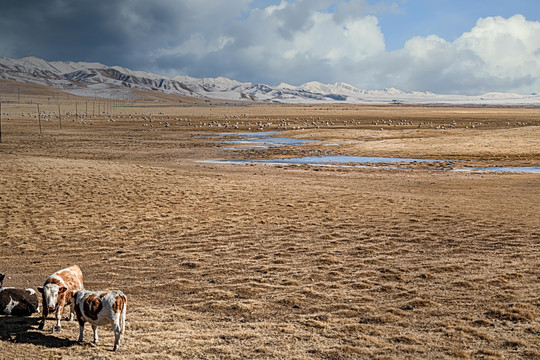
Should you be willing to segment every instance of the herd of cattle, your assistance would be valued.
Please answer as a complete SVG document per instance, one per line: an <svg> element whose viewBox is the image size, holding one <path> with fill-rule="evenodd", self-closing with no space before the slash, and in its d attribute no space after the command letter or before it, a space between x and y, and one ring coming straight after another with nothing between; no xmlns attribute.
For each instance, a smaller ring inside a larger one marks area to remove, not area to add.
<svg viewBox="0 0 540 360"><path fill-rule="evenodd" d="M119 290L104 292L99 291L93 292L84 289L82 272L77 264L61 270L47 277L42 287L37 287L42 296L42 317L38 329L42 330L49 313L56 314L56 324L52 331L61 331L60 320L64 306L70 305L70 311L69 320L72 320L75 312L79 325L79 343L83 340L84 323L89 322L92 326L94 334L94 342L98 342L97 327L102 325L111 324L115 335L114 351L117 350L122 340L125 329L125 324L127 300L126 296ZM37 293L32 289L24 289L9 287L3 287L4 274L0 273L0 315L27 316L39 311L39 302Z"/></svg>

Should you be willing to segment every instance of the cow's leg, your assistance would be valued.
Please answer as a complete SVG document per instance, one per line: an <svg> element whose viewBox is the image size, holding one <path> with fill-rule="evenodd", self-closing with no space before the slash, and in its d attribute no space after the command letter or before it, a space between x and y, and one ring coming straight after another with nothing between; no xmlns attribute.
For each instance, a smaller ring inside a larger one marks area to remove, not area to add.
<svg viewBox="0 0 540 360"><path fill-rule="evenodd" d="M56 326L53 327L53 332L61 332L61 319L63 308L63 306L58 306L56 314L56 318L57 322L56 321Z"/></svg>
<svg viewBox="0 0 540 360"><path fill-rule="evenodd" d="M92 327L94 335L94 343L98 343L98 335L97 331L98 327L97 325L92 325Z"/></svg>
<svg viewBox="0 0 540 360"><path fill-rule="evenodd" d="M80 331L79 335L78 342L82 342L83 340L83 336L84 326L85 322L81 320L79 320L79 327Z"/></svg>
<svg viewBox="0 0 540 360"><path fill-rule="evenodd" d="M38 327L39 330L43 330L46 318L47 318L48 314L48 308L45 300L43 297L42 302L42 318L41 322Z"/></svg>
<svg viewBox="0 0 540 360"><path fill-rule="evenodd" d="M117 313L111 321L111 325L115 336L115 340L114 344L113 351L117 351L122 341L123 333L123 328L121 322L121 318L120 320L121 313Z"/></svg>
<svg viewBox="0 0 540 360"><path fill-rule="evenodd" d="M65 319L68 321L72 321L74 317L75 309L75 305L73 301L72 302L70 305L70 311L69 316Z"/></svg>

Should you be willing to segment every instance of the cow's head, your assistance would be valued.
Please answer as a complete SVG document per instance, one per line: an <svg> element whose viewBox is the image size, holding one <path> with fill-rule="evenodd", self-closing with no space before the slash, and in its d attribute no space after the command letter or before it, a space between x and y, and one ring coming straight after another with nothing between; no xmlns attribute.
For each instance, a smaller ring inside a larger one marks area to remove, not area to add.
<svg viewBox="0 0 540 360"><path fill-rule="evenodd" d="M2 287L2 284L5 277L5 274L1 273L0 274L0 287Z"/></svg>
<svg viewBox="0 0 540 360"><path fill-rule="evenodd" d="M48 283L42 287L38 287L38 290L43 294L43 298L47 307L50 312L55 310L60 299L64 299L67 289L68 288L52 283Z"/></svg>

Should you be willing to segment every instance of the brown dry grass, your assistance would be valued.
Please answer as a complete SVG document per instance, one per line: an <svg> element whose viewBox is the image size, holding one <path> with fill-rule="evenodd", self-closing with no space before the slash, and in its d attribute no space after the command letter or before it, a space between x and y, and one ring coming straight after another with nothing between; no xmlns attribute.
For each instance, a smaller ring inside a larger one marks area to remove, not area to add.
<svg viewBox="0 0 540 360"><path fill-rule="evenodd" d="M0 146L0 271L8 273L5 285L37 287L53 271L76 262L82 268L87 289L121 289L129 296L126 341L117 354L111 353L113 338L110 328L100 328L101 343L92 346L90 326L86 329L84 345L75 344L78 332L77 323L65 323L63 333L51 334L52 319L43 331L37 331L38 314L28 319L0 317L0 358L147 358L224 359L247 358L280 359L423 359L476 358L485 359L540 358L540 291L540 180L538 174L503 174L425 170L391 170L198 163L194 160L328 153L466 159L465 165L539 165L538 109L352 106L290 106L114 108L114 123L107 114L74 122L74 114L65 117L61 131L57 118L43 119L43 136L39 137L34 105L3 105L3 141ZM324 144L256 150L242 149L232 150L209 135L230 130L238 120L240 130L262 126L268 131L287 121L290 135L324 140ZM438 125L456 123L455 128L416 131L411 128L428 119ZM407 119L412 124L380 126L390 119ZM43 109L54 114L55 106L42 99ZM66 100L62 106L74 112L74 105ZM326 127L319 118L335 122ZM296 118L301 129L292 130Z"/></svg>

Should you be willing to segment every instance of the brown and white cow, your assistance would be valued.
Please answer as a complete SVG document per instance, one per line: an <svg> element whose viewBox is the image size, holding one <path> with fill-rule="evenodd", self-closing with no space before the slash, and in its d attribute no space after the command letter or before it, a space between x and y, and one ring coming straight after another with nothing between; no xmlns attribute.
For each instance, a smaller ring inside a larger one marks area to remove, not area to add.
<svg viewBox="0 0 540 360"><path fill-rule="evenodd" d="M98 342L97 326L111 324L115 337L113 351L117 350L122 340L125 329L125 324L127 303L127 299L123 292L119 290L108 291L108 292L82 290L80 291L73 291L72 295L75 307L75 311L80 328L80 332L78 342L83 342L83 333L85 322L89 322L92 326L94 334L94 343Z"/></svg>
<svg viewBox="0 0 540 360"><path fill-rule="evenodd" d="M68 320L72 321L74 312L74 306L71 300L71 294L73 290L80 290L84 289L83 282L83 276L79 266L75 265L58 271L46 278L43 287L39 287L38 289L42 294L42 320L38 328L38 329L42 330L49 312L53 313L56 312L57 325L53 327L53 331L61 331L61 326L60 321L63 309L65 305L71 304L70 314Z"/></svg>
<svg viewBox="0 0 540 360"><path fill-rule="evenodd" d="M24 316L28 316L38 311L39 311L39 302L38 297L34 289L28 288L26 289L10 287L3 287L3 281L5 277L5 274L0 273L0 315Z"/></svg>

